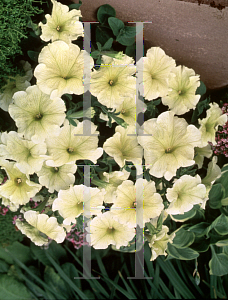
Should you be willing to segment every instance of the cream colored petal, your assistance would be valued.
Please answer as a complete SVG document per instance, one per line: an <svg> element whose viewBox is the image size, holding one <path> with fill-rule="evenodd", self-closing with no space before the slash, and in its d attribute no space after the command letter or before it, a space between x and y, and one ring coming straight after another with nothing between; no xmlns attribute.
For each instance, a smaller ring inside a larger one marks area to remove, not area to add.
<svg viewBox="0 0 228 300"><path fill-rule="evenodd" d="M77 168L76 164L72 163L70 164L65 164L61 166L57 167L50 167L45 164L44 164L42 168L37 174L39 178L39 183L48 188L50 193L53 193L55 189L57 191L67 189L75 182L75 177L73 174L76 172Z"/></svg>

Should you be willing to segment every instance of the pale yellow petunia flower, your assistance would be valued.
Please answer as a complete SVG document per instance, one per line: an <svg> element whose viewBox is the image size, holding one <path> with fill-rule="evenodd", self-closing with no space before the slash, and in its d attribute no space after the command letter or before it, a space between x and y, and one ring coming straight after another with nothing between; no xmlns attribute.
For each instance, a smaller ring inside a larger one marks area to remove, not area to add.
<svg viewBox="0 0 228 300"><path fill-rule="evenodd" d="M159 193L156 193L155 183L151 181L149 182L145 179L139 178L134 185L133 181L127 180L117 187L117 196L111 208L111 212L113 213L115 218L121 223L129 227L136 227L136 212L139 217L137 220L138 225L142 228L145 226L145 223L150 221L150 218L154 218L159 216L164 207L162 198Z"/></svg>
<svg viewBox="0 0 228 300"><path fill-rule="evenodd" d="M173 74L175 74L175 77L171 77L168 85L170 89L166 95L162 97L162 102L164 105L168 105L169 109L177 115L181 115L187 112L191 109L195 109L198 102L199 102L200 96L195 94L196 91L200 84L199 76L195 74L195 71L184 66L176 66L172 71Z"/></svg>
<svg viewBox="0 0 228 300"><path fill-rule="evenodd" d="M57 167L53 167L47 166L45 162L42 168L37 174L39 178L39 183L46 187L47 187L49 192L52 193L56 190L57 191L69 188L69 186L75 182L75 177L74 175L77 169L77 167L75 163L70 163Z"/></svg>
<svg viewBox="0 0 228 300"><path fill-rule="evenodd" d="M214 146L216 143L215 138L215 134L218 129L219 124L220 126L224 125L227 121L228 117L226 114L222 114L222 110L221 109L217 103L210 103L210 108L206 111L207 115L205 119L200 120L200 118L198 121L200 125L199 129L202 135L202 140L203 146L206 146L210 141Z"/></svg>
<svg viewBox="0 0 228 300"><path fill-rule="evenodd" d="M55 98L55 100L50 100L50 97L42 92L36 84L26 89L26 91L20 91L14 94L13 99L13 103L9 107L9 114L14 120L18 129L18 133L23 136L27 139L31 140L36 143L43 142L48 136L58 135L60 131L60 127L63 123L65 119L65 112L66 108L64 102L61 98Z"/></svg>
<svg viewBox="0 0 228 300"><path fill-rule="evenodd" d="M132 76L136 71L136 67L134 66L132 58L126 57L120 64L119 60L115 61L114 59L107 61L111 64L101 64L99 70L94 70L91 75L90 86L90 91L92 95L97 97L98 101L109 108L118 108L123 101L124 101L125 97L134 97L136 94L136 78Z"/></svg>
<svg viewBox="0 0 228 300"><path fill-rule="evenodd" d="M13 131L8 133L4 131L1 136L2 144L0 144L0 149L1 153L0 155L5 159L10 159L16 161L15 166L23 173L28 174L32 174L38 172L42 167L44 160L45 159L41 156L46 154L47 150L46 145L44 142L37 144L31 141L21 138L17 132Z"/></svg>
<svg viewBox="0 0 228 300"><path fill-rule="evenodd" d="M158 256L162 255L167 256L167 255L166 251L168 242L171 243L172 243L175 236L175 233L168 235L169 228L167 226L163 225L162 226L162 230L155 234L151 237L150 238L148 237L149 246L151 249L152 255L150 261L154 261Z"/></svg>
<svg viewBox="0 0 228 300"><path fill-rule="evenodd" d="M137 136L135 134L135 127L133 126L128 126L127 129L126 129L121 126L117 126L115 129L116 133L112 137L107 139L103 146L104 151L109 155L114 158L114 159L121 168L125 165L126 161L130 161L134 163L133 164L137 165L142 163L142 159L143 151L142 147L138 144L137 140Z"/></svg>
<svg viewBox="0 0 228 300"><path fill-rule="evenodd" d="M24 217L27 222L27 223L23 222L19 220L16 220L16 226L21 230L23 234L27 235L37 246L41 246L48 243L48 237L54 240L58 243L62 243L64 240L66 236L66 234L63 227L59 225L56 218L54 217L49 217L48 215L44 214L39 214L39 212L31 211L31 210L24 213Z"/></svg>
<svg viewBox="0 0 228 300"><path fill-rule="evenodd" d="M139 78L140 83L139 88L141 95L145 97L145 99L149 100L153 100L160 97L166 96L169 90L168 82L169 82L171 72L174 68L176 64L174 59L165 54L165 53L161 48L157 47L153 47L147 50L146 57L142 57L137 63L137 75Z"/></svg>
<svg viewBox="0 0 228 300"><path fill-rule="evenodd" d="M48 23L44 24L40 21L39 25L42 29L42 33L40 37L43 40L47 42L51 40L53 42L57 40L61 40L67 43L69 43L74 40L81 36L84 36L83 31L83 24L79 21L79 17L82 17L80 10L72 9L70 12L68 6L54 0L51 0L53 4L52 15L46 14L45 17Z"/></svg>
<svg viewBox="0 0 228 300"><path fill-rule="evenodd" d="M205 185L201 183L201 179L199 175L193 177L189 175L183 175L177 180L175 182L172 188L168 188L166 196L170 204L167 210L166 208L167 213L174 215L180 214L184 214L192 209L194 205L198 204L202 204L206 196L206 189Z"/></svg>
<svg viewBox="0 0 228 300"><path fill-rule="evenodd" d="M127 246L129 241L131 241L135 235L135 229L127 227L121 224L113 218L113 214L109 210L109 212L104 213L100 216L94 218L93 220L89 222L89 226L86 229L88 233L86 236L87 242L96 249L105 249L111 244L115 246L118 250L122 246Z"/></svg>
<svg viewBox="0 0 228 300"><path fill-rule="evenodd" d="M48 138L46 141L49 156L46 157L47 159L46 163L48 166L57 167L61 166L67 163L76 162L76 160L83 160L85 159L90 160L94 163L96 163L98 158L102 156L103 152L102 148L98 147L98 138L96 129L97 127L91 122L87 120L80 122L76 120L77 126L70 125L68 121L69 120L65 120L64 125L61 129L58 137ZM91 135L83 135L83 126L90 126L91 130Z"/></svg>
<svg viewBox="0 0 228 300"><path fill-rule="evenodd" d="M188 125L185 119L174 116L174 112L168 111L160 114L158 118L154 118L144 122L144 132L140 133L146 135L139 135L138 138L139 143L143 146L144 150L145 163L150 169L150 174L159 178L164 176L166 180L170 180L175 175L178 168L191 166L195 163L194 159L194 147L201 147L201 135L199 130L193 125Z"/></svg>
<svg viewBox="0 0 228 300"><path fill-rule="evenodd" d="M9 179L2 185L0 187L0 196L8 198L11 202L15 204L15 205L20 204L20 205L28 203L30 199L31 198L36 195L42 187L42 186L31 181L30 180L29 175L25 174L21 172L15 167L13 162L10 162L2 160L0 162L1 167L5 170L7 174Z"/></svg>
<svg viewBox="0 0 228 300"><path fill-rule="evenodd" d="M73 44L68 44L62 41L56 41L44 47L39 55L38 61L39 63L34 71L34 75L37 80L37 84L43 93L49 94L51 99L55 99L56 97L60 97L64 94L75 94L80 95L87 91L84 85L84 61L87 55L90 62L91 69L93 66L93 60L85 50L81 50L77 45Z"/></svg>
<svg viewBox="0 0 228 300"><path fill-rule="evenodd" d="M101 214L101 209L105 207L103 207L104 195L104 191L102 191L97 188L88 187L83 185L76 185L74 186L70 186L70 188L66 190L60 190L58 194L58 198L55 199L52 206L52 210L54 211L58 210L60 215L64 218L63 224L68 225L72 223L76 223L76 218L83 214L87 216L97 215Z"/></svg>

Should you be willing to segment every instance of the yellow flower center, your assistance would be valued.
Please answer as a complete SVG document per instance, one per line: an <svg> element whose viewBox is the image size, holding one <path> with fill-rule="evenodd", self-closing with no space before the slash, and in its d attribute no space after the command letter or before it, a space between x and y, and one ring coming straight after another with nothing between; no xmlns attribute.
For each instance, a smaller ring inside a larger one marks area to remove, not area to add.
<svg viewBox="0 0 228 300"><path fill-rule="evenodd" d="M43 117L42 116L40 113L39 111L39 113L35 115L35 119L38 120L39 120Z"/></svg>
<svg viewBox="0 0 228 300"><path fill-rule="evenodd" d="M109 226L107 230L107 234L112 234L113 233L115 229L111 226Z"/></svg>
<svg viewBox="0 0 228 300"><path fill-rule="evenodd" d="M67 149L68 153L72 153L74 150L74 148L70 147Z"/></svg>
<svg viewBox="0 0 228 300"><path fill-rule="evenodd" d="M123 109L121 110L121 114L123 114L127 112L125 111L127 110Z"/></svg>
<svg viewBox="0 0 228 300"><path fill-rule="evenodd" d="M165 151L165 153L171 153L172 149L171 151L171 148L167 148Z"/></svg>
<svg viewBox="0 0 228 300"><path fill-rule="evenodd" d="M56 29L58 31L60 31L60 26L58 25Z"/></svg>
<svg viewBox="0 0 228 300"><path fill-rule="evenodd" d="M136 208L136 199L133 203L131 208Z"/></svg>
<svg viewBox="0 0 228 300"><path fill-rule="evenodd" d="M21 185L22 183L22 179L20 178L16 178L15 181L16 185Z"/></svg>
<svg viewBox="0 0 228 300"><path fill-rule="evenodd" d="M182 92L180 89L178 92L179 96Z"/></svg>
<svg viewBox="0 0 228 300"><path fill-rule="evenodd" d="M110 80L109 83L110 86L112 86L114 82L113 80Z"/></svg>

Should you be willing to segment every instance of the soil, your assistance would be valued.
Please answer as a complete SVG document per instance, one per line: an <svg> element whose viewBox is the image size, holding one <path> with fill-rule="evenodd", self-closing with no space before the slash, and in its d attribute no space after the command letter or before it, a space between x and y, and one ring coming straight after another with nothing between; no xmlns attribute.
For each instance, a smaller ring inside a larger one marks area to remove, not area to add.
<svg viewBox="0 0 228 300"><path fill-rule="evenodd" d="M228 7L228 1L226 0L213 0L215 1L209 0L177 0L180 1L195 3L198 3L198 5L203 4L205 4L218 9L221 10L225 8L226 7Z"/></svg>

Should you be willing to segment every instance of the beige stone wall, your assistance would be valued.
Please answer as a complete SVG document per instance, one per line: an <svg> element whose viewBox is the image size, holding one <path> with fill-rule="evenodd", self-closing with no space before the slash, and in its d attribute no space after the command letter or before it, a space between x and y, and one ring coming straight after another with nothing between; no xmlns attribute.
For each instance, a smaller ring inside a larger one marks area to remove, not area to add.
<svg viewBox="0 0 228 300"><path fill-rule="evenodd" d="M118 18L125 22L130 21L152 21L152 24L145 24L145 50L152 46L160 46L166 53L174 58L178 63L194 69L201 77L208 88L215 89L223 87L228 85L228 7L221 10L204 4L190 3L185 1L173 0L82 0L83 3L81 9L84 21L92 21L96 20L96 12L98 7L104 4L110 4L115 8Z"/></svg>

